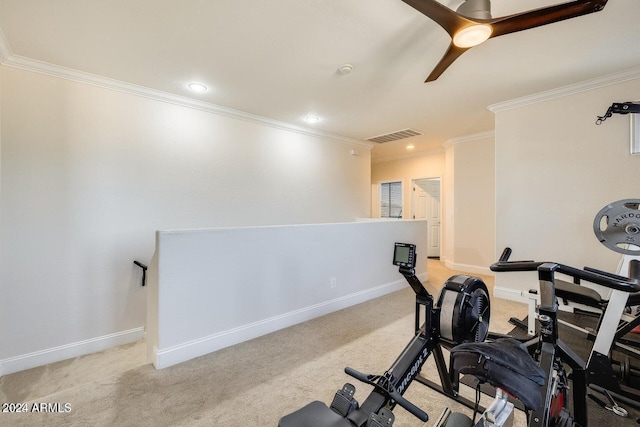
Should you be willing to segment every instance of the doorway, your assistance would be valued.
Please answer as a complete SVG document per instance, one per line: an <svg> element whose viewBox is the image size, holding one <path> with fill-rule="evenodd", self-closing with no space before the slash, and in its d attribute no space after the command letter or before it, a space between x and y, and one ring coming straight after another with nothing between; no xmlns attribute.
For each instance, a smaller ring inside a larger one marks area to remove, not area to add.
<svg viewBox="0 0 640 427"><path fill-rule="evenodd" d="M441 254L441 178L425 178L412 180L412 219L427 219L428 228L427 257L432 258L439 258Z"/></svg>

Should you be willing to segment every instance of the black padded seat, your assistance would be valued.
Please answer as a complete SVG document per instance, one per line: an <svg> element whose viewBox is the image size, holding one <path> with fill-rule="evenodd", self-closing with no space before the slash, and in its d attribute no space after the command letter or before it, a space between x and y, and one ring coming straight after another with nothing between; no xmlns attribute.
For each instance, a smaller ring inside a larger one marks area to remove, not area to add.
<svg viewBox="0 0 640 427"><path fill-rule="evenodd" d="M540 409L543 404L540 387L544 385L545 379L545 372L529 354L523 343L511 338L501 338L491 342L483 342L477 343L473 342L460 344L451 350L451 361L452 369L462 374L472 374L481 381L485 381L494 386L502 389L519 399L528 409Z"/></svg>
<svg viewBox="0 0 640 427"><path fill-rule="evenodd" d="M591 288L560 280L555 280L555 288L557 298L578 303L597 308L604 308L608 300L603 300L601 296L598 292ZM629 297L626 306L635 306L640 305L640 292L629 293Z"/></svg>
<svg viewBox="0 0 640 427"><path fill-rule="evenodd" d="M594 289L569 282L555 279L555 288L556 298L582 304L592 307L603 308L607 301L602 299L601 295Z"/></svg>

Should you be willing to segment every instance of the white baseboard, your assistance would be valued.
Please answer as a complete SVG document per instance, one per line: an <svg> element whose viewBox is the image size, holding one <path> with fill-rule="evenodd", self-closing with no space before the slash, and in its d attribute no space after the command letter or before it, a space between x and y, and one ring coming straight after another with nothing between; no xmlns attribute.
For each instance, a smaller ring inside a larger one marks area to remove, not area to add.
<svg viewBox="0 0 640 427"><path fill-rule="evenodd" d="M163 349L152 348L152 363L157 369L161 369L178 364L203 355L282 329L373 299L402 289L408 285L405 279L396 281L331 300L239 327L228 330L175 346ZM427 272L417 275L422 280L427 280Z"/></svg>
<svg viewBox="0 0 640 427"><path fill-rule="evenodd" d="M139 341L144 338L144 328L140 327L103 336L38 351L1 360L0 361L0 377L5 375L48 364L109 349L114 347Z"/></svg>
<svg viewBox="0 0 640 427"><path fill-rule="evenodd" d="M495 274L491 271L489 267L478 266L458 263L452 262L448 260L445 260L444 263L447 268L458 271L467 273L484 275L487 276L494 276Z"/></svg>

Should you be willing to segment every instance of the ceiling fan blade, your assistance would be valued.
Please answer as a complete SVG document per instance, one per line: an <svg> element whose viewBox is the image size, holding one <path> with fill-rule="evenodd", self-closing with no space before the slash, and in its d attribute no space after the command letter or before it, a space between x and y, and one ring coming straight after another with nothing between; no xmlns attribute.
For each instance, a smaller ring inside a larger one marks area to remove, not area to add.
<svg viewBox="0 0 640 427"><path fill-rule="evenodd" d="M457 58L465 52L469 48L462 48L458 47L451 43L448 49L444 55L427 78L424 83L429 82L436 80Z"/></svg>
<svg viewBox="0 0 640 427"><path fill-rule="evenodd" d="M452 38L456 31L462 27L470 25L474 23L474 21L468 19L452 10L435 0L401 0L425 15L443 28Z"/></svg>
<svg viewBox="0 0 640 427"><path fill-rule="evenodd" d="M489 24L492 28L491 38L540 26L584 15L602 10L605 6L608 0L575 0L556 5L499 18L489 19L480 19L468 18L452 10L435 0L401 0L407 4L422 13L442 27L453 39L456 32L464 28L478 24ZM460 55L470 48L462 48L455 46L452 41L449 48L435 68L427 78L425 82L435 81Z"/></svg>
<svg viewBox="0 0 640 427"><path fill-rule="evenodd" d="M568 2L509 16L492 19L487 21L493 28L491 38L528 29L533 28L599 11L604 8L608 0L575 0L577 1Z"/></svg>

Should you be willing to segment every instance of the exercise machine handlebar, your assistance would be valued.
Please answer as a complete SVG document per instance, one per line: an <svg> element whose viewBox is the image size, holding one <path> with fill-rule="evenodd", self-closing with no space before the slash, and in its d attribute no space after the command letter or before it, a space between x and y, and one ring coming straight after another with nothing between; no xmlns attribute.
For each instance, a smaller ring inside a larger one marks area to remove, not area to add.
<svg viewBox="0 0 640 427"><path fill-rule="evenodd" d="M638 276L627 278L611 274L592 268L579 269L559 263L546 263L539 267L539 271L553 271L571 276L575 278L604 286L609 288L626 292L633 292L640 291L640 281ZM634 274L638 274L638 260L633 260L630 265L630 271Z"/></svg>
<svg viewBox="0 0 640 427"><path fill-rule="evenodd" d="M506 246L499 258L498 262L508 262L509 257L510 258L512 251L512 249Z"/></svg>
<svg viewBox="0 0 640 427"><path fill-rule="evenodd" d="M383 384L377 380L383 378L378 375L368 375L349 367L345 367L344 372L364 383L368 384L385 393L399 405L425 423L429 420L428 414L424 411L406 399L394 389L392 385L387 381L382 381Z"/></svg>
<svg viewBox="0 0 640 427"><path fill-rule="evenodd" d="M591 267L586 266L583 270L588 271L595 273L608 276L614 279L619 280L625 281L630 280L626 277L620 276L619 275L608 272L602 271ZM631 278L637 277L637 276L633 274L629 274ZM633 263L633 265L638 265L635 263ZM631 263L630 266L631 268Z"/></svg>
<svg viewBox="0 0 640 427"><path fill-rule="evenodd" d="M511 253L511 248L505 248L498 262L491 265L490 270L497 272L530 271L537 271L541 274L548 275L556 272L568 275L574 278L601 285L609 288L626 292L635 292L640 291L640 261L636 260L632 260L630 264L630 278L623 277L588 267L580 269L559 263L553 262L517 261L507 261Z"/></svg>
<svg viewBox="0 0 640 427"><path fill-rule="evenodd" d="M545 262L536 262L532 260L514 261L508 261L513 249L506 247L503 251L498 261L490 266L491 271L500 272L530 271L534 271L538 269L538 267Z"/></svg>

